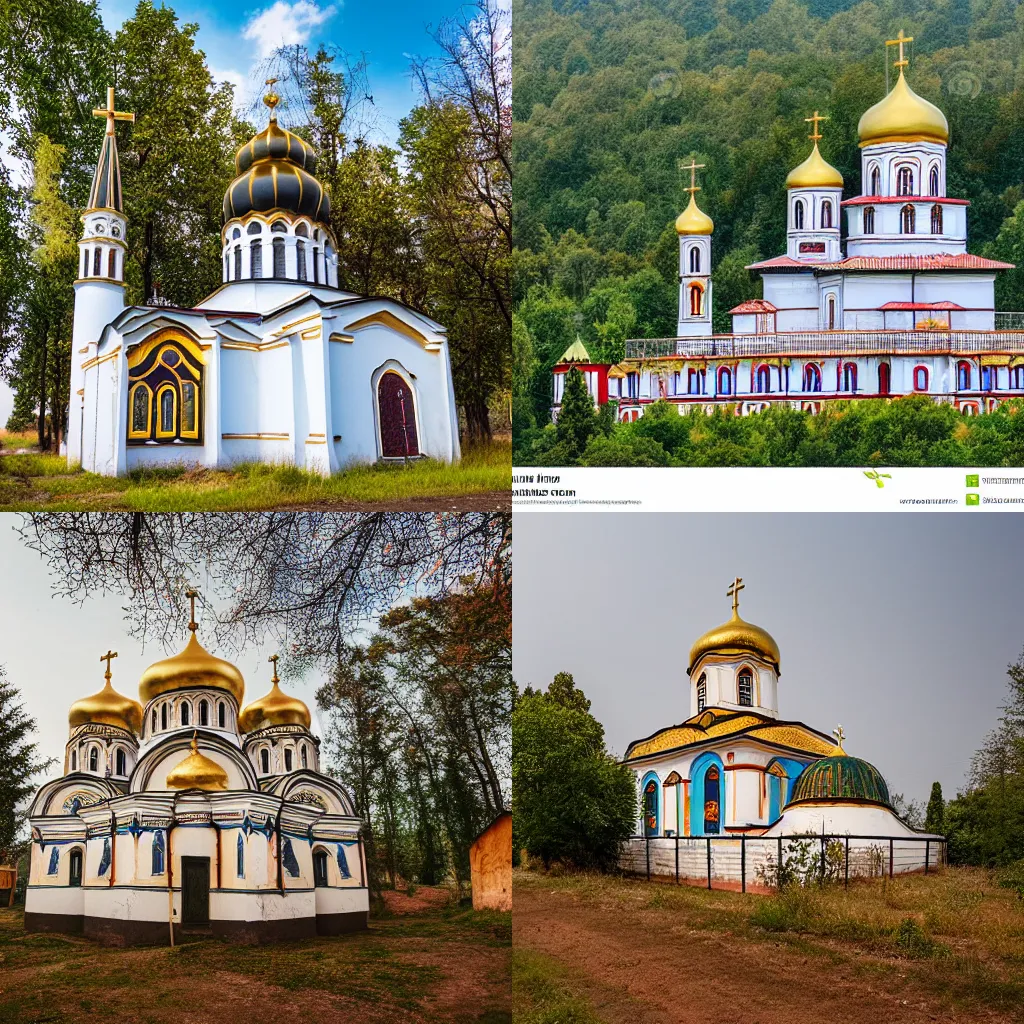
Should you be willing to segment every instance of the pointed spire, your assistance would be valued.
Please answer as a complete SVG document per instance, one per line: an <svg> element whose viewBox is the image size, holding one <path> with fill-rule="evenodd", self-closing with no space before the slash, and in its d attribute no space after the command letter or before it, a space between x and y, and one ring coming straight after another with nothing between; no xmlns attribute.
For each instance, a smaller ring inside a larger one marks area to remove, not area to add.
<svg viewBox="0 0 1024 1024"><path fill-rule="evenodd" d="M135 114L115 111L114 90L111 86L107 92L107 107L93 110L93 116L105 118L107 127L93 179L88 205L88 209L109 209L123 214L119 165L114 129L116 120L128 120L134 122Z"/></svg>

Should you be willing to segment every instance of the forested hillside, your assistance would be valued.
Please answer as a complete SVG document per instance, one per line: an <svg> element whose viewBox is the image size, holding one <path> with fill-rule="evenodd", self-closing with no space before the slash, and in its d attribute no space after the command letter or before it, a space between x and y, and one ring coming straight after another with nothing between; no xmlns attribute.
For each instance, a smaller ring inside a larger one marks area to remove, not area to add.
<svg viewBox="0 0 1024 1024"><path fill-rule="evenodd" d="M514 198L514 383L517 432L547 421L552 365L578 332L594 357L618 361L627 337L675 335L677 242L673 222L686 203L679 163L693 154L703 165L699 203L714 220L713 253L715 329L728 330L727 312L739 300L761 294L745 264L782 253L785 247L784 180L808 152L806 117L816 109L830 118L823 126L822 154L844 174L847 196L860 192L857 121L886 91L885 41L902 29L913 38L908 79L916 91L942 108L950 123L948 194L969 199L969 250L1024 265L1024 80L1021 73L1024 8L1014 0L773 0L516 0L513 80ZM1024 309L1024 268L1002 276L997 293L998 309Z"/></svg>

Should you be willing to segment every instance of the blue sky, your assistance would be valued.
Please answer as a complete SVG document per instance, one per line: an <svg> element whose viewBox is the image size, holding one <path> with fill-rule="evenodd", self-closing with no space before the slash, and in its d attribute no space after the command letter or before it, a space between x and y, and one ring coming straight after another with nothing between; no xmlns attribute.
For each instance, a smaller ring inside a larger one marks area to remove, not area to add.
<svg viewBox="0 0 1024 1024"><path fill-rule="evenodd" d="M240 109L263 90L262 77L254 75L256 65L278 45L303 42L313 49L321 42L339 47L354 59L366 54L368 86L376 116L370 139L393 143L397 140L399 121L418 101L418 94L409 72L412 56L430 57L437 52L427 28L459 13L458 0L389 0L388 4L353 0L265 0L261 4L225 0L217 4L185 1L163 5L173 7L181 23L198 23L197 41L215 78L232 82ZM113 34L134 12L137 0L110 0L99 4L105 26ZM0 428L5 424L13 406L13 392L0 380ZM281 121L287 125L287 112L281 114Z"/></svg>

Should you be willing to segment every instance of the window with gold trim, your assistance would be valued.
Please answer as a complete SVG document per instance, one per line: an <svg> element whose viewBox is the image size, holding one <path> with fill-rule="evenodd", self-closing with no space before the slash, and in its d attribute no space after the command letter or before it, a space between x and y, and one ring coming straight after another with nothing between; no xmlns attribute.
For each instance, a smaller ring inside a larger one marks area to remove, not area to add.
<svg viewBox="0 0 1024 1024"><path fill-rule="evenodd" d="M203 362L201 347L186 337L168 337L164 333L129 350L128 441L133 444L202 444Z"/></svg>

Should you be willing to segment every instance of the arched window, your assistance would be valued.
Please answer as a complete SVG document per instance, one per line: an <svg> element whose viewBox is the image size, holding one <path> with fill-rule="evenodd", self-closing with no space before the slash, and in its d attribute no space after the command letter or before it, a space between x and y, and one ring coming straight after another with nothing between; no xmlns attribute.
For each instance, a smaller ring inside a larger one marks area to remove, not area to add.
<svg viewBox="0 0 1024 1024"><path fill-rule="evenodd" d="M830 294L827 299L827 326L829 330L834 330L836 327L836 300L834 295Z"/></svg>
<svg viewBox="0 0 1024 1024"><path fill-rule="evenodd" d="M844 363L842 374L842 391L855 392L857 388L857 367L853 362Z"/></svg>
<svg viewBox="0 0 1024 1024"><path fill-rule="evenodd" d="M161 707L161 729L166 730L168 726L167 718L168 714L167 705L164 703Z"/></svg>
<svg viewBox="0 0 1024 1024"><path fill-rule="evenodd" d="M209 724L209 707L208 703L205 699L200 701L199 706L199 723L201 726L205 726Z"/></svg>
<svg viewBox="0 0 1024 1024"><path fill-rule="evenodd" d="M795 203L794 208L794 228L798 230L803 229L804 225L804 205L803 201L798 199Z"/></svg>
<svg viewBox="0 0 1024 1024"><path fill-rule="evenodd" d="M273 275L276 279L286 277L285 246L284 239L276 238L273 241Z"/></svg>
<svg viewBox="0 0 1024 1024"><path fill-rule="evenodd" d="M186 726L190 724L190 705L184 701L180 708L180 715L181 725Z"/></svg>
<svg viewBox="0 0 1024 1024"><path fill-rule="evenodd" d="M766 364L762 364L756 369L755 380L755 392L760 393L766 393L770 392L770 369Z"/></svg>
<svg viewBox="0 0 1024 1024"><path fill-rule="evenodd" d="M880 395L888 395L890 391L890 366L888 362L881 362L878 367L878 390Z"/></svg>
<svg viewBox="0 0 1024 1024"><path fill-rule="evenodd" d="M314 882L314 887L328 887L328 855L325 850L318 848L313 852Z"/></svg>
<svg viewBox="0 0 1024 1024"><path fill-rule="evenodd" d="M319 275L320 251L318 247L314 246L312 251L313 255L313 280L315 284L319 284Z"/></svg>
<svg viewBox="0 0 1024 1024"><path fill-rule="evenodd" d="M703 289L699 284L695 283L689 287L689 296L690 300L689 307L691 316L698 316L702 315L703 299Z"/></svg>
<svg viewBox="0 0 1024 1024"><path fill-rule="evenodd" d="M880 170L878 166L874 165L871 170L870 175L870 184L869 195L876 196L880 195Z"/></svg>
<svg viewBox="0 0 1024 1024"><path fill-rule="evenodd" d="M254 279L262 278L262 242L258 240L250 242L250 264L251 268L250 277Z"/></svg>
<svg viewBox="0 0 1024 1024"><path fill-rule="evenodd" d="M957 386L958 390L963 391L970 390L972 383L972 369L971 364L965 361L959 361L957 368Z"/></svg>
<svg viewBox="0 0 1024 1024"><path fill-rule="evenodd" d="M717 390L719 395L732 395L732 375L730 369L726 367L720 367L718 373L718 386Z"/></svg>
<svg viewBox="0 0 1024 1024"><path fill-rule="evenodd" d="M236 226L233 230L232 235L232 239L239 239L241 236L241 232L240 228Z"/></svg>
<svg viewBox="0 0 1024 1024"><path fill-rule="evenodd" d="M261 768L263 774L269 774L270 770L270 765L269 752L265 747L261 751Z"/></svg>
<svg viewBox="0 0 1024 1024"><path fill-rule="evenodd" d="M108 277L112 279L116 279L116 249L110 248L108 256Z"/></svg>
<svg viewBox="0 0 1024 1024"><path fill-rule="evenodd" d="M698 713L702 712L706 705L706 674L702 673L697 684L697 707Z"/></svg>
<svg viewBox="0 0 1024 1024"><path fill-rule="evenodd" d="M240 280L242 275L242 252L240 244L234 247L234 280Z"/></svg>
<svg viewBox="0 0 1024 1024"><path fill-rule="evenodd" d="M127 774L126 769L126 760L125 751L119 747L116 752L116 776L123 777Z"/></svg>
<svg viewBox="0 0 1024 1024"><path fill-rule="evenodd" d="M658 786L656 780L652 778L645 785L643 797L644 809L644 832L646 836L658 835Z"/></svg>
<svg viewBox="0 0 1024 1024"><path fill-rule="evenodd" d="M914 195L914 190L913 169L907 166L903 166L898 169L897 178L897 195L902 196Z"/></svg>
<svg viewBox="0 0 1024 1024"><path fill-rule="evenodd" d="M803 390L806 392L821 392L821 373L819 367L811 363L805 364L803 379Z"/></svg>
<svg viewBox="0 0 1024 1024"><path fill-rule="evenodd" d="M742 706L752 706L753 700L753 679L752 672L748 669L744 669L739 673L738 680L738 703Z"/></svg>
<svg viewBox="0 0 1024 1024"><path fill-rule="evenodd" d="M698 395L705 393L706 370L703 368L696 369L692 368L688 370L688 393Z"/></svg>
<svg viewBox="0 0 1024 1024"><path fill-rule="evenodd" d="M942 208L939 204L935 204L931 209L931 234L942 234L943 230L943 213Z"/></svg>
<svg viewBox="0 0 1024 1024"><path fill-rule="evenodd" d="M981 390L986 391L994 390L995 385L995 375L991 366L982 366L981 371Z"/></svg>
<svg viewBox="0 0 1024 1024"><path fill-rule="evenodd" d="M95 746L90 749L89 756L89 770L93 772L98 771L98 750Z"/></svg>
<svg viewBox="0 0 1024 1024"><path fill-rule="evenodd" d="M293 762L293 751L289 748L284 751L285 770L289 772L292 770Z"/></svg>
<svg viewBox="0 0 1024 1024"><path fill-rule="evenodd" d="M901 232L905 234L911 234L915 233L915 208L911 205L906 205L901 210Z"/></svg>
<svg viewBox="0 0 1024 1024"><path fill-rule="evenodd" d="M864 209L863 220L863 234L873 234L875 231L875 210L873 206L869 206Z"/></svg>
<svg viewBox="0 0 1024 1024"><path fill-rule="evenodd" d="M309 233L307 225L301 223L297 225L295 231L295 235L299 237L305 238L309 238Z"/></svg>
<svg viewBox="0 0 1024 1024"><path fill-rule="evenodd" d="M306 243L300 240L296 244L297 270L299 280L307 281L306 258Z"/></svg>
<svg viewBox="0 0 1024 1024"><path fill-rule="evenodd" d="M939 170L937 165L933 165L930 171L929 178L929 194L932 196L939 196Z"/></svg>
<svg viewBox="0 0 1024 1024"><path fill-rule="evenodd" d="M168 444L202 443L200 424L204 365L201 350L191 339L181 338L159 342L154 346L143 344L129 351L129 405L128 442L134 445L155 441Z"/></svg>
<svg viewBox="0 0 1024 1024"><path fill-rule="evenodd" d="M236 852L236 873L238 878L245 878L245 844L243 835L240 830L237 837Z"/></svg>
<svg viewBox="0 0 1024 1024"><path fill-rule="evenodd" d="M832 217L832 203L828 200L824 200L821 209L821 224L822 228L833 228Z"/></svg>
<svg viewBox="0 0 1024 1024"><path fill-rule="evenodd" d="M76 847L71 852L69 858L69 886L74 887L80 887L82 882L83 868L83 854L81 848Z"/></svg>
<svg viewBox="0 0 1024 1024"><path fill-rule="evenodd" d="M82 253L83 258L81 276L84 278L88 276L89 268L89 248L83 248Z"/></svg>
<svg viewBox="0 0 1024 1024"><path fill-rule="evenodd" d="M129 428L129 438L148 438L151 436L152 392L147 383L139 382L133 386L130 392L129 404L131 411L131 416Z"/></svg>
<svg viewBox="0 0 1024 1024"><path fill-rule="evenodd" d="M155 732L157 729L157 711L155 707L152 709L151 722L151 732Z"/></svg>
<svg viewBox="0 0 1024 1024"><path fill-rule="evenodd" d="M928 369L924 366L917 366L914 370L913 380L914 382L914 389L917 391L928 391Z"/></svg>
<svg viewBox="0 0 1024 1024"><path fill-rule="evenodd" d="M251 236L260 235L262 231L262 225L260 221L254 220L249 223L247 230L247 234Z"/></svg>
<svg viewBox="0 0 1024 1024"><path fill-rule="evenodd" d="M693 274L699 274L701 271L701 257L700 248L697 246L692 246L689 253L690 273Z"/></svg>
<svg viewBox="0 0 1024 1024"><path fill-rule="evenodd" d="M70 757L71 769L72 773L77 770L77 752L73 750Z"/></svg>
<svg viewBox="0 0 1024 1024"><path fill-rule="evenodd" d="M164 874L165 870L165 842L163 830L156 830L153 835L151 854L151 875L158 876Z"/></svg>
<svg viewBox="0 0 1024 1024"><path fill-rule="evenodd" d="M1019 365L1010 369L1010 387L1014 389L1024 389L1024 366Z"/></svg>
<svg viewBox="0 0 1024 1024"><path fill-rule="evenodd" d="M300 749L301 764L303 768L308 768L307 750L306 746L303 744Z"/></svg>
<svg viewBox="0 0 1024 1024"><path fill-rule="evenodd" d="M226 711L224 702L218 702L218 725L220 728L224 728L226 723Z"/></svg>
<svg viewBox="0 0 1024 1024"><path fill-rule="evenodd" d="M705 771L703 788L704 792L703 829L705 834L718 834L721 830L720 794L721 778L718 766L713 764Z"/></svg>

